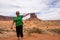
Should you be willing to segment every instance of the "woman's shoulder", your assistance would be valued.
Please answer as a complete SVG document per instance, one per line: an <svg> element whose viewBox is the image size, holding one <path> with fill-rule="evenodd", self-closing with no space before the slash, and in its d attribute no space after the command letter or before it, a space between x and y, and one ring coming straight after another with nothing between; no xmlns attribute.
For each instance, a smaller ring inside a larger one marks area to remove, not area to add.
<svg viewBox="0 0 60 40"><path fill-rule="evenodd" d="M20 15L18 16L22 16L24 15Z"/></svg>
<svg viewBox="0 0 60 40"><path fill-rule="evenodd" d="M21 17L23 17L23 15L18 15Z"/></svg>

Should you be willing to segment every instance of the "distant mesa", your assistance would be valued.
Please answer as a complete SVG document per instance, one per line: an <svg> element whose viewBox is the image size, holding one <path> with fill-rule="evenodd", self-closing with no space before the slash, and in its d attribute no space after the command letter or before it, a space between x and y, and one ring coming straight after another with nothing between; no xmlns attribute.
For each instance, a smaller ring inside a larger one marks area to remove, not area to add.
<svg viewBox="0 0 60 40"><path fill-rule="evenodd" d="M12 20L14 18L12 17L0 15L0 21L5 21Z"/></svg>
<svg viewBox="0 0 60 40"><path fill-rule="evenodd" d="M38 19L36 15L34 14L36 13L32 13L30 14L30 18L29 18L25 21L30 20L37 20L41 21L41 19Z"/></svg>
<svg viewBox="0 0 60 40"><path fill-rule="evenodd" d="M13 17L6 16L0 15L0 21L3 20L3 21L6 20L13 20ZM36 19L41 20L39 19L38 19L36 15L34 14L36 13L31 13L30 16L30 18L26 20L32 20Z"/></svg>
<svg viewBox="0 0 60 40"><path fill-rule="evenodd" d="M36 13L31 13L30 16L30 18L36 18L38 17L34 14Z"/></svg>

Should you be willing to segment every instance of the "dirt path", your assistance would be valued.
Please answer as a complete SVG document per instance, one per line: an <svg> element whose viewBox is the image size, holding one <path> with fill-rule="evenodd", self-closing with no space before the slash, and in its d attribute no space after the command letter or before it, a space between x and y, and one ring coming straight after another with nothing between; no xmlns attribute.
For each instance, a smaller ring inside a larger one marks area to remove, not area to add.
<svg viewBox="0 0 60 40"><path fill-rule="evenodd" d="M23 40L60 40L60 35L55 35L43 34L33 34L30 36L29 36L25 34L24 35L24 36ZM17 40L17 39L16 35L13 36L4 38L0 38L0 40Z"/></svg>

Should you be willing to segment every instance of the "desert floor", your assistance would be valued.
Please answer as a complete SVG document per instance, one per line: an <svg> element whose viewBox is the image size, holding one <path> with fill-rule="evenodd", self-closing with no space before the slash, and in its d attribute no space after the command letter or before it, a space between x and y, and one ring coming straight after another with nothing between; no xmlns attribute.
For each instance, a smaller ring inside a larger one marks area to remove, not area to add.
<svg viewBox="0 0 60 40"><path fill-rule="evenodd" d="M60 35L55 35L43 34L39 34L33 33L29 36L26 34L24 34L24 38L21 40L60 40ZM0 40L17 40L17 38L15 34L13 36L0 38Z"/></svg>
<svg viewBox="0 0 60 40"><path fill-rule="evenodd" d="M32 33L30 36L25 33L24 36L25 37L21 40L60 40L60 33L59 35L57 34L52 33L48 32L47 33L49 34L42 34ZM14 33L8 33L4 32L7 33L3 35L4 34L0 34L0 40L17 40L16 34ZM10 29L11 24L10 22L3 22L1 21L0 23L0 27L6 29ZM60 26L55 27L57 26L51 26L47 28L60 28ZM8 34L7 37L5 37L6 35L7 34ZM8 26L5 25L7 25L8 23ZM4 25L3 26L3 24L4 24ZM6 27L5 28L5 26L6 26ZM44 29L44 28L43 27L43 29ZM11 34L13 35L10 35ZM9 24L9 23L10 23L10 24Z"/></svg>

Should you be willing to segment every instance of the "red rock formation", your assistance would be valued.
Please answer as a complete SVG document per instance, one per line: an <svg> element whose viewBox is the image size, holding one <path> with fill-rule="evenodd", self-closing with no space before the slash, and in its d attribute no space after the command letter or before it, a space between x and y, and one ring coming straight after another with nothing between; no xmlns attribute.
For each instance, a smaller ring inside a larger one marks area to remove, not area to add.
<svg viewBox="0 0 60 40"><path fill-rule="evenodd" d="M38 19L36 15L34 14L36 13L31 13L30 16L30 18L24 21L22 22L24 22L24 26L27 27L42 27L55 26L60 26L60 20L44 20Z"/></svg>
<svg viewBox="0 0 60 40"><path fill-rule="evenodd" d="M31 13L30 16L30 18L24 21L24 26L30 27L29 26L33 27L37 26L38 22L42 21L36 17L38 16L35 15L35 13Z"/></svg>
<svg viewBox="0 0 60 40"><path fill-rule="evenodd" d="M0 15L0 21L6 21L14 19L12 18L14 17L4 16Z"/></svg>
<svg viewBox="0 0 60 40"><path fill-rule="evenodd" d="M36 15L34 14L36 13L31 13L30 16L30 18L25 21L29 20L27 21L31 20L29 21L33 20L37 20L41 21L42 20L38 19Z"/></svg>

